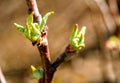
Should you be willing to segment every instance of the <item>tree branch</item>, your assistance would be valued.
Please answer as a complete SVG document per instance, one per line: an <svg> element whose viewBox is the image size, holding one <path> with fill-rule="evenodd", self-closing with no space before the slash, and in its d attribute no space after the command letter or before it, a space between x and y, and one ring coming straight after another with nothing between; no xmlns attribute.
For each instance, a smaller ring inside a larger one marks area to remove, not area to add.
<svg viewBox="0 0 120 83"><path fill-rule="evenodd" d="M117 29L117 34L120 38L120 20L119 22L120 18L119 9L118 7L117 0L108 0L109 7L114 19L117 26L118 31Z"/></svg>
<svg viewBox="0 0 120 83"><path fill-rule="evenodd" d="M34 22L36 22L40 24L42 19L42 17L39 12L37 5L36 0L26 0L28 8L28 14L32 14L30 13L34 12Z"/></svg>
<svg viewBox="0 0 120 83"><path fill-rule="evenodd" d="M47 27L44 27L44 30L42 32L42 37L44 40L45 41L43 45L41 45L39 44L41 43L37 44L38 49L40 53L43 67L44 71L44 76L43 80L38 83L51 83L51 82L53 75L53 71L51 67L50 69L51 64L50 61L50 57L48 45L47 36ZM37 22L39 25L41 22L42 18L38 10L38 9L37 5L36 0L26 0L28 7L28 12L30 15L33 11L34 13L34 22Z"/></svg>
<svg viewBox="0 0 120 83"><path fill-rule="evenodd" d="M76 52L75 48L73 46L69 45L67 46L65 50L56 60L52 65L51 63L49 49L48 45L47 34L47 28L48 28L46 25L41 33L41 36L44 41L44 44L41 45L40 42L37 42L37 46L41 56L41 59L44 71L44 76L42 80L40 79L39 78L39 83L52 83L52 79L55 72L57 68L60 64L64 62L67 57L72 55L72 54ZM38 9L37 5L36 0L26 0L28 7L28 12L30 15L33 11L34 15L34 22L35 22L39 24L41 23L42 17L39 12ZM33 44L36 44L36 42L33 42Z"/></svg>
<svg viewBox="0 0 120 83"><path fill-rule="evenodd" d="M77 52L74 48L73 46L69 45L68 45L63 53L57 58L55 62L53 62L52 67L56 69L56 68L66 60L66 58L71 57L69 56L74 55L72 54Z"/></svg>

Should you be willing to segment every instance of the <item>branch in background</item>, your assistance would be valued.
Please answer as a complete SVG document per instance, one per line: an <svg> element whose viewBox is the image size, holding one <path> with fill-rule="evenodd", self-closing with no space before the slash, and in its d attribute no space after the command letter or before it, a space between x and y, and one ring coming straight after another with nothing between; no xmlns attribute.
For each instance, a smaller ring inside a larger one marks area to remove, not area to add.
<svg viewBox="0 0 120 83"><path fill-rule="evenodd" d="M98 24L102 21L96 21L97 18L98 20L98 16L95 17L93 13L92 16L91 14L93 22L95 29L99 44L99 46L101 53L103 56L102 55L101 59L104 65L102 65L102 69L103 75L104 76L103 79L105 82L111 83L115 83L116 81L116 77L114 73L113 67L111 63L111 52L109 52L109 50L105 48L106 39L108 39L110 35L111 36L113 33L114 31L115 33L116 27L112 25L116 25L112 23L114 23L114 21L111 15L110 14L109 8L105 1L106 0L95 0L97 10L95 10L95 7L91 6L93 5L88 3L88 5L92 13L98 11L99 9L99 13L101 17L102 15L102 20L104 23L105 21L104 26L99 25L98 27ZM107 30L109 30L104 32L105 28ZM101 36L101 34L104 35L104 36ZM107 38L105 37L107 35ZM107 70L110 69L112 70ZM111 65L111 69L110 67ZM109 29L110 28L112 29ZM106 33L107 31L107 34ZM105 73L106 72L108 73Z"/></svg>
<svg viewBox="0 0 120 83"><path fill-rule="evenodd" d="M112 33L116 31L116 26L113 16L112 17L111 12L109 8L109 7L105 1L106 0L95 0L96 3L101 12L102 15L106 26L106 28L110 34L112 31ZM110 35L112 35L111 33ZM113 1L114 1L115 0L113 0Z"/></svg>
<svg viewBox="0 0 120 83"><path fill-rule="evenodd" d="M109 7L115 21L118 21L119 15L119 10L117 4L117 0L108 0Z"/></svg>
<svg viewBox="0 0 120 83"><path fill-rule="evenodd" d="M0 83L6 83L6 81L1 69L0 67Z"/></svg>
<svg viewBox="0 0 120 83"><path fill-rule="evenodd" d="M115 21L117 26L118 32L117 30L117 34L120 38L120 17L119 10L117 2L117 0L108 0L109 7Z"/></svg>

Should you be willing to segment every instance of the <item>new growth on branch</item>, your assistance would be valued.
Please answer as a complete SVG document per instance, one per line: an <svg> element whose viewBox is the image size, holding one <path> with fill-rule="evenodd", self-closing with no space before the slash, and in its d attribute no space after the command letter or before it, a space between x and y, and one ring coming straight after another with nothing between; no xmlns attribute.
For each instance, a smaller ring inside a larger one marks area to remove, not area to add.
<svg viewBox="0 0 120 83"><path fill-rule="evenodd" d="M50 55L48 46L47 35L47 28L46 30L47 26L46 23L48 19L48 17L54 13L53 11L51 12L49 12L43 16L43 19L39 13L37 5L36 0L26 0L27 2L29 15L26 22L26 26L25 27L16 23L14 23L14 26L25 35L25 37L31 41L33 45L37 45L38 49L40 53L42 64L43 68L36 69L34 66L31 66L32 71L33 73L33 77L37 79L38 81L38 83L52 83L52 81L54 74L57 69L57 67L65 61L65 60L69 55L70 54L75 53L75 52L80 50L81 48L85 47L85 42L84 44L85 39L84 39L86 28L87 27L83 26L80 31L78 28L78 26L76 23L72 31L70 38L70 43L66 48L64 52L59 56L58 56L56 60L52 63L50 59Z"/></svg>

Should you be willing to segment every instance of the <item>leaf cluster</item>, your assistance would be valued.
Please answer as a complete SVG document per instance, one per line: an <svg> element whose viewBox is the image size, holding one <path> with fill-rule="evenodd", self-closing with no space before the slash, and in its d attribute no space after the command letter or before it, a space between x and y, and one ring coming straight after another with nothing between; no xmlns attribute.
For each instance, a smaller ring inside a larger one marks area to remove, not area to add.
<svg viewBox="0 0 120 83"><path fill-rule="evenodd" d="M53 14L55 12L51 11L53 12L48 12L42 19L41 23L40 24L36 23L33 22L33 14L35 13L32 13L28 16L26 24L26 27L23 26L16 23L14 23L14 25L19 31L23 32L26 37L27 38L33 42L40 40L41 40L41 33L45 26L49 16Z"/></svg>

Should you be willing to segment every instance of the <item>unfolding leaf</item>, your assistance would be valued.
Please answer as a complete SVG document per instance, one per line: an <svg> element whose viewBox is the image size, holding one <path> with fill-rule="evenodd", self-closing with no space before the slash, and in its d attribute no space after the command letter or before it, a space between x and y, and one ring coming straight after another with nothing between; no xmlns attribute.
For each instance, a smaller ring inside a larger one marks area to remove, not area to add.
<svg viewBox="0 0 120 83"><path fill-rule="evenodd" d="M80 33L78 33L78 37L79 39L78 43L79 47L84 47L85 46L84 41L86 39L84 39L86 27L84 25L80 31Z"/></svg>
<svg viewBox="0 0 120 83"><path fill-rule="evenodd" d="M74 39L77 35L78 31L78 25L76 24L72 31L70 39L70 41L74 41Z"/></svg>
<svg viewBox="0 0 120 83"><path fill-rule="evenodd" d="M24 34L26 37L27 38L31 40L31 30L29 25L27 25L26 30Z"/></svg>
<svg viewBox="0 0 120 83"><path fill-rule="evenodd" d="M38 28L37 30L37 26L36 28L35 24L32 24L31 28L32 26L31 33L31 39L33 42L38 40L40 36L40 32Z"/></svg>
<svg viewBox="0 0 120 83"><path fill-rule="evenodd" d="M43 68L39 68L38 70L41 76L40 78L43 78L44 74L44 72Z"/></svg>
<svg viewBox="0 0 120 83"><path fill-rule="evenodd" d="M32 64L31 66L32 72L36 71L37 70Z"/></svg>
<svg viewBox="0 0 120 83"><path fill-rule="evenodd" d="M30 14L27 19L26 26L25 28L22 26L18 24L14 23L15 27L22 32L24 32L24 34L26 37L27 38L33 42L35 42L39 41L40 43L44 41L40 41L41 36L40 38L42 32L41 32L43 29L46 23L49 16L55 12L48 12L43 18L41 24L39 25L38 23L34 23L33 20L33 13Z"/></svg>
<svg viewBox="0 0 120 83"><path fill-rule="evenodd" d="M33 25L30 27L32 27L31 32L35 35L39 35L40 33L39 28L38 30L35 24L31 24ZM31 33L31 35L32 35L32 34Z"/></svg>
<svg viewBox="0 0 120 83"><path fill-rule="evenodd" d="M70 39L71 45L75 47L73 48L77 48L75 49L78 50L85 46L84 42L84 38L86 27L85 26L83 27L82 28L79 32L78 28L78 24L77 26L76 24L72 32Z"/></svg>
<svg viewBox="0 0 120 83"><path fill-rule="evenodd" d="M24 32L25 32L25 30L26 28L21 25L20 25L16 23L14 23L14 25L19 31Z"/></svg>
<svg viewBox="0 0 120 83"><path fill-rule="evenodd" d="M32 71L33 75L33 76L35 79L39 79L43 78L44 71L43 68L37 69L33 66L31 66Z"/></svg>
<svg viewBox="0 0 120 83"><path fill-rule="evenodd" d="M40 30L42 31L44 27L45 26L49 16L53 14L55 12L51 11L53 12L49 12L44 16L40 25Z"/></svg>
<svg viewBox="0 0 120 83"><path fill-rule="evenodd" d="M28 16L27 21L27 25L31 25L33 22L33 13L32 13Z"/></svg>

